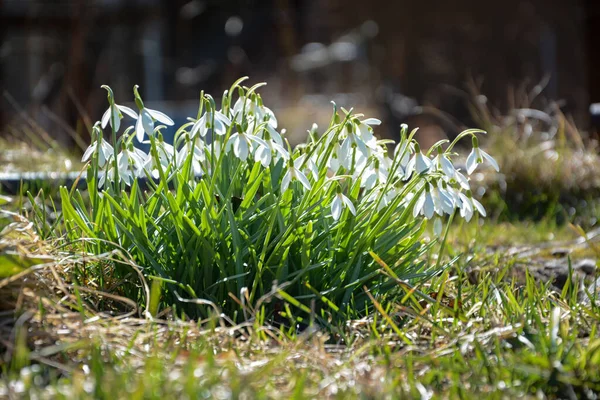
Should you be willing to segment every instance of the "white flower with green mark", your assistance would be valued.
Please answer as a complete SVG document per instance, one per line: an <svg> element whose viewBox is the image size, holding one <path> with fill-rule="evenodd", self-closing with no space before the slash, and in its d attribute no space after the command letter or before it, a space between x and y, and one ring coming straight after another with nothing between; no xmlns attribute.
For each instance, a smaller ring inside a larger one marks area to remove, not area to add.
<svg viewBox="0 0 600 400"><path fill-rule="evenodd" d="M467 222L471 220L475 210L479 212L482 217L486 217L486 212L484 208L481 203L472 197L471 191L467 191L466 195L463 193L458 193L461 201L460 210L460 214Z"/></svg>
<svg viewBox="0 0 600 400"><path fill-rule="evenodd" d="M435 206L433 198L431 193L430 184L426 183L425 188L422 192L415 204L413 211L413 217L417 218L416 217L420 214L424 215L426 218L430 219L433 217L435 210Z"/></svg>
<svg viewBox="0 0 600 400"><path fill-rule="evenodd" d="M448 154L442 151L441 147L438 147L438 153L432 161L431 166L431 172L441 171L449 178L453 178L456 170L451 160L449 159Z"/></svg>
<svg viewBox="0 0 600 400"><path fill-rule="evenodd" d="M231 135L227 143L226 149L227 153L232 147L235 156L244 162L247 159L249 154L253 152L254 144L268 148L270 146L262 139L249 132L244 132L238 124L238 132Z"/></svg>
<svg viewBox="0 0 600 400"><path fill-rule="evenodd" d="M101 87L108 91L107 95L109 103L109 108L106 110L101 119L101 125L104 130L109 123L116 133L120 127L120 122L123 117L122 113L127 115L134 119L138 119L137 113L130 108L125 106L119 105L114 102L114 96L111 88L106 85L102 85Z"/></svg>
<svg viewBox="0 0 600 400"><path fill-rule="evenodd" d="M114 151L113 147L106 141L101 137L99 139L94 141L86 150L84 153L81 161L84 162L88 161L90 159L91 155L95 153L98 148L98 166L102 169L114 156Z"/></svg>
<svg viewBox="0 0 600 400"><path fill-rule="evenodd" d="M117 157L117 166L120 180L124 181L129 187L133 182L134 178L138 177L143 175L143 170L146 162L145 157L147 155L140 150L133 148L133 146L129 144L129 148L123 148Z"/></svg>
<svg viewBox="0 0 600 400"><path fill-rule="evenodd" d="M285 193L289 187L291 182L295 180L299 181L306 190L311 190L311 185L305 174L295 167L293 162L290 160L288 160L288 166L287 170L282 179L281 186L281 192Z"/></svg>
<svg viewBox="0 0 600 400"><path fill-rule="evenodd" d="M348 208L349 211L354 215L356 215L356 210L351 200L341 192L341 188L338 186L336 190L336 194L331 204L331 214L334 220L338 221L340 217L344 207Z"/></svg>
<svg viewBox="0 0 600 400"><path fill-rule="evenodd" d="M207 112L200 118L195 122L190 131L191 135L194 136L197 132L203 137L205 137L209 130L213 127L213 132L221 136L226 134L228 129L232 122L229 118L219 111L213 112ZM212 126L214 121L214 127Z"/></svg>
<svg viewBox="0 0 600 400"><path fill-rule="evenodd" d="M473 148L466 161L467 172L469 175L472 174L479 164L483 164L484 160L488 162L498 173L499 171L499 166L495 159L487 153L479 148L478 140L476 136L473 136Z"/></svg>
<svg viewBox="0 0 600 400"><path fill-rule="evenodd" d="M428 157L421 152L420 147L418 143L414 143L415 153L408 163L406 167L405 179L409 179L413 172L416 172L417 174L421 174L427 171L431 168L432 162Z"/></svg>
<svg viewBox="0 0 600 400"><path fill-rule="evenodd" d="M134 88L135 101L139 109L139 116L138 116L135 128L136 136L138 141L142 142L144 138L144 133L150 137L154 134L154 125L156 120L168 126L174 125L174 121L165 114L157 110L150 109L144 106L143 102L139 94L137 84Z"/></svg>

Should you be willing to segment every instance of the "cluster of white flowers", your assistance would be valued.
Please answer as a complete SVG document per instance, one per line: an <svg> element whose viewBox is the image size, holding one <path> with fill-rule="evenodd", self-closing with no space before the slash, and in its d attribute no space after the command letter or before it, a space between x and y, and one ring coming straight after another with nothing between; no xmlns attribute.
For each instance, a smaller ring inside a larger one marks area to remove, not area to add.
<svg viewBox="0 0 600 400"><path fill-rule="evenodd" d="M319 137L316 124L309 131L309 142L292 150L283 136L286 130L278 130L278 122L273 112L264 105L254 88L238 88L238 99L233 103L231 92L225 92L220 111L211 96L203 96L197 119L192 119L177 130L173 144L165 143L160 131L175 122L162 112L145 107L136 86L133 91L138 112L115 103L111 89L103 85L108 92L109 107L99 122L94 127L94 140L83 156L83 162L93 158L98 172L98 186L131 185L136 178L158 179L163 174L171 176L186 165L193 170L193 180L212 173L222 156L232 157L251 167L258 162L266 169L279 165L285 168L279 185L280 195L289 190L311 191L318 181L322 188L328 184L333 192L330 208L332 219L338 220L346 208L353 216L361 212L362 204L377 205L378 209L394 204L413 207L413 216L422 215L430 220L435 216L453 215L456 210L468 222L476 212L485 217L485 208L472 196L468 178L485 160L498 172L498 166L495 160L480 148L474 131L465 131L457 140L468 135L473 137L473 149L466 161L466 172L456 168L452 161L454 142L448 145L446 141L438 142L429 152L424 153L414 138L416 130L409 134L406 126L402 126L400 142L396 144L389 140L377 140L372 128L382 122L377 119L363 117L343 110L339 114L334 104L334 118L330 127ZM124 115L132 118L132 123L117 140L118 132ZM151 149L148 154L133 146L133 137L143 143L150 143ZM361 183L356 199L343 191L355 182ZM110 124L114 147L104 138L103 131ZM438 235L441 228L441 221L437 218L434 227ZM387 151L394 147L392 158Z"/></svg>

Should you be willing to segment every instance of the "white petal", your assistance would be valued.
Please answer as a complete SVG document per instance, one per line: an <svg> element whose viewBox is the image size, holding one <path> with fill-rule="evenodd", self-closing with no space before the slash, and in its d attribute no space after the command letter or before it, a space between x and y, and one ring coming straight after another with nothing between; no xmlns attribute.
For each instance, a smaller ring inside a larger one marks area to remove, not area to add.
<svg viewBox="0 0 600 400"><path fill-rule="evenodd" d="M105 129L109 122L110 118L110 113L111 107L109 107L104 113L101 119L101 125L103 129Z"/></svg>
<svg viewBox="0 0 600 400"><path fill-rule="evenodd" d="M424 215L429 219L431 219L434 213L434 209L435 209L433 200L431 194L426 192L424 206L423 204Z"/></svg>
<svg viewBox="0 0 600 400"><path fill-rule="evenodd" d="M413 211L413 217L417 217L421 211L424 205L425 201L425 193L422 193L419 198L416 202Z"/></svg>
<svg viewBox="0 0 600 400"><path fill-rule="evenodd" d="M276 143L272 143L272 146L273 148L283 159L287 161L289 158L289 153L281 146Z"/></svg>
<svg viewBox="0 0 600 400"><path fill-rule="evenodd" d="M349 169L350 166L352 161L351 156L352 158L351 145L351 140L348 136L342 143L338 154L338 158L342 165Z"/></svg>
<svg viewBox="0 0 600 400"><path fill-rule="evenodd" d="M477 166L477 163L478 155L475 148L473 148L466 160L467 173L470 175L473 173Z"/></svg>
<svg viewBox="0 0 600 400"><path fill-rule="evenodd" d="M160 122L166 125L170 126L174 125L174 121L164 113L157 110L147 109L148 108L144 109L155 119Z"/></svg>
<svg viewBox="0 0 600 400"><path fill-rule="evenodd" d="M288 189L291 179L291 173L289 169L288 169L284 176L282 180L281 187L281 192L283 193Z"/></svg>
<svg viewBox="0 0 600 400"><path fill-rule="evenodd" d="M215 121L217 121L217 120L224 124L224 125L229 126L232 124L232 121L226 116L222 113L217 111L215 114Z"/></svg>
<svg viewBox="0 0 600 400"><path fill-rule="evenodd" d="M415 157L415 169L418 174L419 174L426 171L430 168L431 164L431 160L425 156L421 153L417 153Z"/></svg>
<svg viewBox="0 0 600 400"><path fill-rule="evenodd" d="M311 189L311 185L306 176L300 171L296 170L296 177L305 188L306 190L310 190Z"/></svg>
<svg viewBox="0 0 600 400"><path fill-rule="evenodd" d="M480 214L484 217L486 217L486 212L482 204L477 200L473 198L474 199L471 199L474 206Z"/></svg>
<svg viewBox="0 0 600 400"><path fill-rule="evenodd" d="M440 159L440 163L443 171L449 178L453 178L455 169L452 163L447 157L442 155Z"/></svg>
<svg viewBox="0 0 600 400"><path fill-rule="evenodd" d="M335 197L331 204L331 210L332 216L336 222L339 218L341 214L342 210L342 204L341 200L339 196L335 196Z"/></svg>
<svg viewBox="0 0 600 400"><path fill-rule="evenodd" d="M268 125L267 125L266 129L267 129L270 135L272 140L276 143L280 145L283 145L283 142L281 136L272 126Z"/></svg>
<svg viewBox="0 0 600 400"><path fill-rule="evenodd" d="M457 170L454 176L456 180L464 190L470 190L470 186L468 180L462 173Z"/></svg>
<svg viewBox="0 0 600 400"><path fill-rule="evenodd" d="M114 119L114 131L117 132L119 131L120 125L121 116L119 110L115 107L111 109L113 110L113 116L110 122L111 126L112 126Z"/></svg>
<svg viewBox="0 0 600 400"><path fill-rule="evenodd" d="M143 141L144 137L144 132L145 134L144 128L142 123L142 119L141 117L137 120L135 128L136 136L137 140L141 143Z"/></svg>
<svg viewBox="0 0 600 400"><path fill-rule="evenodd" d="M362 123L368 125L380 125L381 123L382 122L378 119L374 118L368 118L364 120L363 119Z"/></svg>
<svg viewBox="0 0 600 400"><path fill-rule="evenodd" d="M94 142L93 144L88 147L84 153L82 158L81 160L82 162L86 162L90 157L93 153L96 148L97 144L97 142Z"/></svg>
<svg viewBox="0 0 600 400"><path fill-rule="evenodd" d="M137 113L135 111L128 107L120 105L116 105L117 108L123 113L131 117L132 118L137 119L138 117Z"/></svg>
<svg viewBox="0 0 600 400"><path fill-rule="evenodd" d="M499 166L495 159L489 155L489 154L482 150L480 152L483 157L484 158L489 162L496 171L497 172L499 172Z"/></svg>
<svg viewBox="0 0 600 400"><path fill-rule="evenodd" d="M356 210L352 202L349 198L342 194L341 193L341 198L343 202L348 208L353 215L356 215Z"/></svg>
<svg viewBox="0 0 600 400"><path fill-rule="evenodd" d="M141 120L142 125L145 132L148 136L152 136L154 133L154 122L151 115L150 114L147 110L148 109L143 109L140 113L140 115L137 121Z"/></svg>
<svg viewBox="0 0 600 400"><path fill-rule="evenodd" d="M268 167L271 162L272 157L270 149L262 146L259 146L256 152L255 153L255 161L260 161L264 168Z"/></svg>
<svg viewBox="0 0 600 400"><path fill-rule="evenodd" d="M361 186L368 190L372 189L375 185L377 180L377 176L373 170L368 170L367 172L366 170L366 175L363 175L362 185Z"/></svg>
<svg viewBox="0 0 600 400"><path fill-rule="evenodd" d="M226 152L229 152L233 144L234 146L237 140L239 140L239 132L238 134L237 132L230 136L225 148Z"/></svg>
<svg viewBox="0 0 600 400"><path fill-rule="evenodd" d="M415 169L416 157L412 157L406 166L405 177L404 179L407 180L412 174L412 173L414 170Z"/></svg>
<svg viewBox="0 0 600 400"><path fill-rule="evenodd" d="M204 120L202 117L195 122L190 130L190 133L192 137L195 136L196 133L200 131L200 132L204 137L205 131L203 135L201 128L202 128L204 124Z"/></svg>
<svg viewBox="0 0 600 400"><path fill-rule="evenodd" d="M234 153L240 160L244 161L247 159L249 151L248 144L247 140L243 137L240 135L234 144Z"/></svg>

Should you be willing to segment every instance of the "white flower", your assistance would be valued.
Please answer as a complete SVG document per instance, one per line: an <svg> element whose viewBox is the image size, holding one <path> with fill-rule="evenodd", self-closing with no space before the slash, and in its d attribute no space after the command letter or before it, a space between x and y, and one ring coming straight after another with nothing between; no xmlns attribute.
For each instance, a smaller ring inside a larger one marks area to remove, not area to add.
<svg viewBox="0 0 600 400"><path fill-rule="evenodd" d="M141 176L145 163L145 153L138 151L140 149L123 149L117 157L117 166L120 180L124 181L129 187L135 178Z"/></svg>
<svg viewBox="0 0 600 400"><path fill-rule="evenodd" d="M499 173L499 167L495 159L490 156L489 154L482 150L478 146L474 146L466 161L467 172L469 175L473 173L477 166L479 164L483 163L484 159L488 161L493 168Z"/></svg>
<svg viewBox="0 0 600 400"><path fill-rule="evenodd" d="M174 121L172 119L162 112L145 107L138 91L138 86L134 85L134 93L135 101L140 111L135 128L137 140L142 143L145 132L149 137L153 135L154 131L154 124L155 120L160 122L168 126L174 125Z"/></svg>
<svg viewBox="0 0 600 400"><path fill-rule="evenodd" d="M450 215L454 212L455 204L452 195L447 192L444 188L438 187L430 186L431 193L434 204L435 211L438 215L442 216L444 213Z"/></svg>
<svg viewBox="0 0 600 400"><path fill-rule="evenodd" d="M241 160L244 161L248 158L248 155L252 152L253 148L253 142L259 145L259 146L268 147L268 144L263 140L255 135L242 132L235 132L229 139L227 143L226 151L229 151L233 146L234 155Z"/></svg>
<svg viewBox="0 0 600 400"><path fill-rule="evenodd" d="M431 165L431 171L433 172L437 171L441 171L449 178L453 178L455 174L455 168L447 154L440 151L433 159Z"/></svg>
<svg viewBox="0 0 600 400"><path fill-rule="evenodd" d="M345 137L340 147L338 155L340 161L346 169L351 169L353 165L358 169L357 164L358 166L361 162L364 164L370 155L369 148L373 148L376 147L376 141L373 135L369 132L370 127L364 125L367 129L360 130L362 125L350 122L345 124L341 134Z"/></svg>
<svg viewBox="0 0 600 400"><path fill-rule="evenodd" d="M282 179L281 188L282 193L286 192L292 180L297 180L303 185L306 190L311 190L311 185L306 176L292 164L288 161L288 169Z"/></svg>
<svg viewBox="0 0 600 400"><path fill-rule="evenodd" d="M456 170L453 179L450 180L451 184L452 182L456 182L465 190L470 190L470 187L468 179L458 170Z"/></svg>
<svg viewBox="0 0 600 400"><path fill-rule="evenodd" d="M335 221L339 220L344 206L348 208L353 215L356 215L356 210L351 200L338 190L334 199L331 204L331 210L332 216Z"/></svg>
<svg viewBox="0 0 600 400"><path fill-rule="evenodd" d="M114 157L114 150L112 146L106 141L102 138L100 141L100 147L98 153L98 165L100 168L104 167L106 163ZM98 147L99 140L95 140L86 150L83 156L81 161L85 162L90 159L91 155L95 152Z"/></svg>
<svg viewBox="0 0 600 400"><path fill-rule="evenodd" d="M365 188L367 191L379 184L386 184L388 177L388 170L384 167L379 165L379 160L375 159L373 167L367 167L364 171L362 175L361 182L361 187Z"/></svg>
<svg viewBox="0 0 600 400"><path fill-rule="evenodd" d="M137 138L139 142L143 142L144 134L145 132L148 136L152 136L154 131L154 120L158 121L166 125L170 126L174 125L174 121L172 119L162 112L144 107L140 111L139 117L138 117L135 129Z"/></svg>
<svg viewBox="0 0 600 400"><path fill-rule="evenodd" d="M271 164L273 152L276 156L275 159L276 163L280 158L282 158L287 161L289 158L289 152L277 143L270 141L264 141L264 144L259 144L254 154L255 158L255 161L260 162L265 168Z"/></svg>
<svg viewBox="0 0 600 400"><path fill-rule="evenodd" d="M191 161L194 174L198 175L202 173L202 169L201 165L206 159L205 153L206 151L206 147L203 141L198 139L190 140L188 137L187 139L182 147L177 153L176 155L178 167L182 167L190 155L190 153L192 158Z"/></svg>
<svg viewBox="0 0 600 400"><path fill-rule="evenodd" d="M299 170L303 170L306 172L310 172L315 180L317 180L319 175L319 170L313 158L315 154L307 159L307 152L298 157L294 160L294 164L295 168Z"/></svg>
<svg viewBox="0 0 600 400"><path fill-rule="evenodd" d="M163 141L161 137L156 143L156 148L159 160L158 161L164 171L169 167L174 157L175 151L173 146ZM150 153L146 159L144 169L149 173L157 180L160 175L157 168L157 161Z"/></svg>
<svg viewBox="0 0 600 400"><path fill-rule="evenodd" d="M486 217L486 212L484 208L480 202L473 198L471 193L469 190L466 195L462 193L458 193L461 200L460 211L461 216L468 222L472 217L475 209L479 212L481 216Z"/></svg>
<svg viewBox="0 0 600 400"><path fill-rule="evenodd" d="M198 131L202 137L205 137L208 132L211 128L211 124L213 123L213 114L214 116L214 127L213 131L219 135L225 135L229 126L231 126L231 120L219 111L215 112L207 112L200 118L195 122L190 131L190 133L193 137Z"/></svg>
<svg viewBox="0 0 600 400"><path fill-rule="evenodd" d="M111 177L111 179L114 175L114 168L111 163L109 168L102 173L100 175L98 181L98 189L101 189L107 181L107 176Z"/></svg>
<svg viewBox="0 0 600 400"><path fill-rule="evenodd" d="M426 156L419 150L418 145L416 145L416 151L415 155L411 158L406 167L406 175L405 179L408 179L411 175L414 170L418 175L430 169L432 163L430 159Z"/></svg>
<svg viewBox="0 0 600 400"><path fill-rule="evenodd" d="M413 217L417 217L419 214L423 214L426 218L431 219L435 211L435 207L434 203L433 198L430 191L430 185L426 184L425 190L421 194L415 204L413 211Z"/></svg>
<svg viewBox="0 0 600 400"><path fill-rule="evenodd" d="M120 113L124 113L134 119L138 119L137 113L128 107L112 103L109 107L105 112L102 117L101 121L101 125L104 130L109 123L116 133L120 127L120 121L124 116ZM113 120L115 125L113 128Z"/></svg>
<svg viewBox="0 0 600 400"><path fill-rule="evenodd" d="M375 118L368 118L362 121L356 119L353 121L356 127L356 131L358 132L361 139L368 147L372 149L376 149L377 145L377 140L373 134L373 130L370 125L380 125L381 121Z"/></svg>

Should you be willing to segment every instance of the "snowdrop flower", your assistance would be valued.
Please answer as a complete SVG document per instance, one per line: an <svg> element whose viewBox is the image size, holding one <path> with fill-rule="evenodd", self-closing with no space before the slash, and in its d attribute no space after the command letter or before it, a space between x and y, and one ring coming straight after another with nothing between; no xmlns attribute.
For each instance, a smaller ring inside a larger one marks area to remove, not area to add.
<svg viewBox="0 0 600 400"><path fill-rule="evenodd" d="M371 118L361 121L355 118L351 121L346 123L342 131L342 136L345 136L340 148L338 155L340 160L346 169L351 169L353 164L358 170L365 165L370 154L370 150L375 150L378 148L376 139L373 135L371 125L378 125L382 122L376 118ZM355 153L354 149L358 150Z"/></svg>
<svg viewBox="0 0 600 400"><path fill-rule="evenodd" d="M297 157L294 161L294 166L299 170L303 170L311 173L314 179L317 180L319 175L319 170L313 158L314 154L307 159L307 152Z"/></svg>
<svg viewBox="0 0 600 400"><path fill-rule="evenodd" d="M461 200L460 213L461 217L463 217L467 222L471 219L473 215L475 210L477 210L481 216L486 217L486 212L484 208L481 203L472 197L471 191L467 191L467 194L459 193L459 196Z"/></svg>
<svg viewBox="0 0 600 400"><path fill-rule="evenodd" d="M111 88L106 85L100 86L106 90L107 90L108 94L109 108L106 110L101 119L101 125L104 130L109 123L111 127L113 127L115 132L119 131L120 125L120 121L123 117L122 113L127 115L134 119L138 119L138 115L130 108L125 106L119 105L114 102L114 96ZM114 120L114 126L112 125Z"/></svg>
<svg viewBox="0 0 600 400"><path fill-rule="evenodd" d="M205 152L206 154L206 147L203 141L195 139L193 140L188 137L186 137L184 144L180 150L176 154L177 164L179 168L184 165L191 153L191 161L193 170L195 175L202 174L202 169L201 165L206 159Z"/></svg>
<svg viewBox="0 0 600 400"><path fill-rule="evenodd" d="M413 211L413 217L417 217L419 214L423 214L426 218L431 219L433 216L435 209L434 201L430 189L430 185L426 183L425 189L421 194L415 204Z"/></svg>
<svg viewBox="0 0 600 400"><path fill-rule="evenodd" d="M231 126L231 120L219 111L213 112L207 112L200 118L195 122L190 131L193 137L197 132L204 138L212 126L213 120L214 117L214 126L213 131L217 134L222 136L226 134L229 126Z"/></svg>
<svg viewBox="0 0 600 400"><path fill-rule="evenodd" d="M268 147L268 144L262 139L250 133L244 132L238 125L238 132L231 135L227 143L226 151L229 151L233 146L234 155L241 160L244 161L248 158L249 153L253 150L253 142L259 145L259 146Z"/></svg>
<svg viewBox="0 0 600 400"><path fill-rule="evenodd" d="M147 157L144 167L145 170L149 173L157 180L160 175L158 169L156 169L159 163L163 170L167 170L175 156L175 150L173 146L163 141L162 135L158 134L158 139L156 143L156 148L159 160L157 165L157 161L150 153Z"/></svg>
<svg viewBox="0 0 600 400"><path fill-rule="evenodd" d="M98 148L98 167L103 168L106 163L114 157L114 150L112 146L100 136L88 147L84 153L81 161L84 162L88 161L90 159L91 155L95 153Z"/></svg>
<svg viewBox="0 0 600 400"><path fill-rule="evenodd" d="M377 141L373 133L372 124L377 126L381 124L381 121L375 118L368 118L361 121L357 119L353 120L356 130L359 135L361 139L369 148L374 149L377 147Z"/></svg>
<svg viewBox="0 0 600 400"><path fill-rule="evenodd" d="M311 185L306 176L298 169L294 165L289 159L288 161L288 168L282 180L281 187L281 192L284 193L287 191L292 180L297 180L303 185L306 190L311 190Z"/></svg>
<svg viewBox="0 0 600 400"><path fill-rule="evenodd" d="M411 157L410 157L414 152L415 148L413 143L409 143L407 140L403 139L396 147L394 153L394 157L400 157L399 162L403 169L406 169L410 161Z"/></svg>
<svg viewBox="0 0 600 400"><path fill-rule="evenodd" d="M434 207L436 213L441 216L445 213L446 214L451 215L454 211L455 205L453 197L443 188L432 186L430 186L432 199L433 199Z"/></svg>
<svg viewBox="0 0 600 400"><path fill-rule="evenodd" d="M129 186L130 186L135 178L141 176L145 163L145 154L138 149L134 149L131 145L129 149L124 146L124 147L117 157L117 166L119 174L119 178Z"/></svg>
<svg viewBox="0 0 600 400"><path fill-rule="evenodd" d="M98 188L100 189L104 186L107 181L106 177L109 176L111 180L114 175L114 166L111 164L110 168L109 168L102 173L100 175L98 179Z"/></svg>
<svg viewBox="0 0 600 400"><path fill-rule="evenodd" d="M135 84L134 89L135 101L140 111L137 120L135 128L136 136L139 142L142 142L144 138L144 133L150 137L154 132L154 120L158 121L166 125L170 126L174 125L174 121L165 114L159 111L151 109L145 107L138 92L138 86Z"/></svg>
<svg viewBox="0 0 600 400"><path fill-rule="evenodd" d="M493 158L487 153L479 148L477 136L473 136L473 148L466 161L467 172L469 175L473 173L477 166L485 160L489 162L492 167L499 173L499 167L495 159Z"/></svg>
<svg viewBox="0 0 600 400"><path fill-rule="evenodd" d="M267 138L264 142L264 144L259 144L254 154L255 158L255 161L260 162L265 168L269 166L273 158L272 156L274 152L276 156L275 161L280 160L278 159L282 158L287 161L289 158L289 153L282 146L275 142L270 140Z"/></svg>
<svg viewBox="0 0 600 400"><path fill-rule="evenodd" d="M441 147L438 147L438 153L432 161L431 166L431 171L433 172L437 171L441 171L449 178L453 178L455 174L455 168L451 161L446 153L442 151Z"/></svg>
<svg viewBox="0 0 600 400"><path fill-rule="evenodd" d="M341 215L343 208L347 207L352 214L356 216L356 210L351 200L341 192L341 189L338 184L335 197L331 204L331 214L334 220L338 221Z"/></svg>
<svg viewBox="0 0 600 400"><path fill-rule="evenodd" d="M452 183L456 182L457 183L465 190L470 190L470 185L468 180L459 170L455 170L455 172L454 177L449 181Z"/></svg>
<svg viewBox="0 0 600 400"><path fill-rule="evenodd" d="M430 159L422 153L418 144L419 143L415 143L415 155L411 158L406 167L406 175L405 179L407 179L411 176L413 171L420 174L430 169L432 163Z"/></svg>
<svg viewBox="0 0 600 400"><path fill-rule="evenodd" d="M369 190L379 184L385 184L386 181L387 183L388 173L387 169L383 166L380 166L380 161L376 158L373 163L373 167L368 167L363 171L361 182L361 186L367 190Z"/></svg>

